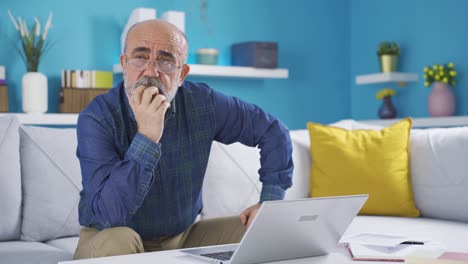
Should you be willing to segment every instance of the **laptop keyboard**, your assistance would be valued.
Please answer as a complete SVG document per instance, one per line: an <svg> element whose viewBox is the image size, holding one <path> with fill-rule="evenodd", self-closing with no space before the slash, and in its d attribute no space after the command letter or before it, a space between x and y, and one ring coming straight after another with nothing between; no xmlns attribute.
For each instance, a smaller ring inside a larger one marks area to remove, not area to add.
<svg viewBox="0 0 468 264"><path fill-rule="evenodd" d="M202 256L208 257L220 260L229 260L232 256L234 252L235 251L223 251L225 252L220 252L204 254L199 254Z"/></svg>

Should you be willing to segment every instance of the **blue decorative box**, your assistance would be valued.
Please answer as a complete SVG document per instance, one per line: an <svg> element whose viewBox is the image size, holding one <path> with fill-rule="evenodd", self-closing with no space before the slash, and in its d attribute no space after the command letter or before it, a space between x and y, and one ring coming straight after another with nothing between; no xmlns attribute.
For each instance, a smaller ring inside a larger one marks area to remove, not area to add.
<svg viewBox="0 0 468 264"><path fill-rule="evenodd" d="M278 62L278 44L275 42L257 42L253 41L251 42L247 42L235 44L231 45L231 58L233 66L247 66L259 68L277 68Z"/></svg>

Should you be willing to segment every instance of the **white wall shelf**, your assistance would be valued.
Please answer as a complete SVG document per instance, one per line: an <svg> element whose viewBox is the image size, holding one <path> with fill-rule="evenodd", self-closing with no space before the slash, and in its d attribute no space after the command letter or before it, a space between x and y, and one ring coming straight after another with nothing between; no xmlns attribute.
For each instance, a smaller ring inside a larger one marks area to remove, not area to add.
<svg viewBox="0 0 468 264"><path fill-rule="evenodd" d="M449 117L438 117L416 118L412 118L413 127L418 128L441 127L468 126L468 116L451 116ZM402 119L380 119L376 120L359 120L359 122L370 124L385 126L391 125L401 120Z"/></svg>
<svg viewBox="0 0 468 264"><path fill-rule="evenodd" d="M407 73L393 72L391 73L378 73L363 75L356 76L356 84L361 85L368 84L383 83L392 82L401 83L414 82L418 81L418 75L415 73Z"/></svg>
<svg viewBox="0 0 468 264"><path fill-rule="evenodd" d="M71 114L65 113L36 114L14 113L0 113L0 117L3 116L12 115L16 116L21 124L36 125L77 125L78 114L70 113Z"/></svg>
<svg viewBox="0 0 468 264"><path fill-rule="evenodd" d="M263 78L284 79L288 79L289 75L288 69L266 69L250 67L226 66L210 65L190 64L190 71L189 76L202 76L221 77L244 78ZM113 69L114 73L122 73L122 69L120 64L114 64Z"/></svg>

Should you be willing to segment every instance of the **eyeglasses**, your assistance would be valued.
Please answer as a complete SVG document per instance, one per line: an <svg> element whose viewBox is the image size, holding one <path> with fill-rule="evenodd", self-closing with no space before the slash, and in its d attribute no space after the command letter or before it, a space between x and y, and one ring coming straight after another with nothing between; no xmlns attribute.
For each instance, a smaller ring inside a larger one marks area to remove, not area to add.
<svg viewBox="0 0 468 264"><path fill-rule="evenodd" d="M142 58L133 58L129 59L126 59L127 65L128 65L133 69L137 71L144 71L148 68L149 64L149 62L154 61L156 70L162 72L166 74L171 74L175 72L176 70L181 68L181 66L178 66L173 62L166 60L153 60Z"/></svg>

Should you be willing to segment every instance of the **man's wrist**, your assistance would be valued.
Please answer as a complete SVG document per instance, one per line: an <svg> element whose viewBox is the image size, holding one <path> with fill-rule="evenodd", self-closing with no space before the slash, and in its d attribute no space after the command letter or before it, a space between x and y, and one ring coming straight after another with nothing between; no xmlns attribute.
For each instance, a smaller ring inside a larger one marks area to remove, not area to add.
<svg viewBox="0 0 468 264"><path fill-rule="evenodd" d="M149 138L139 132L135 134L129 149L128 153L132 158L136 159L141 160L151 166L156 166L157 163L161 155L161 145L155 142Z"/></svg>
<svg viewBox="0 0 468 264"><path fill-rule="evenodd" d="M263 183L260 195L260 202L276 200L283 200L285 195L285 190L278 185L272 184L267 184Z"/></svg>

